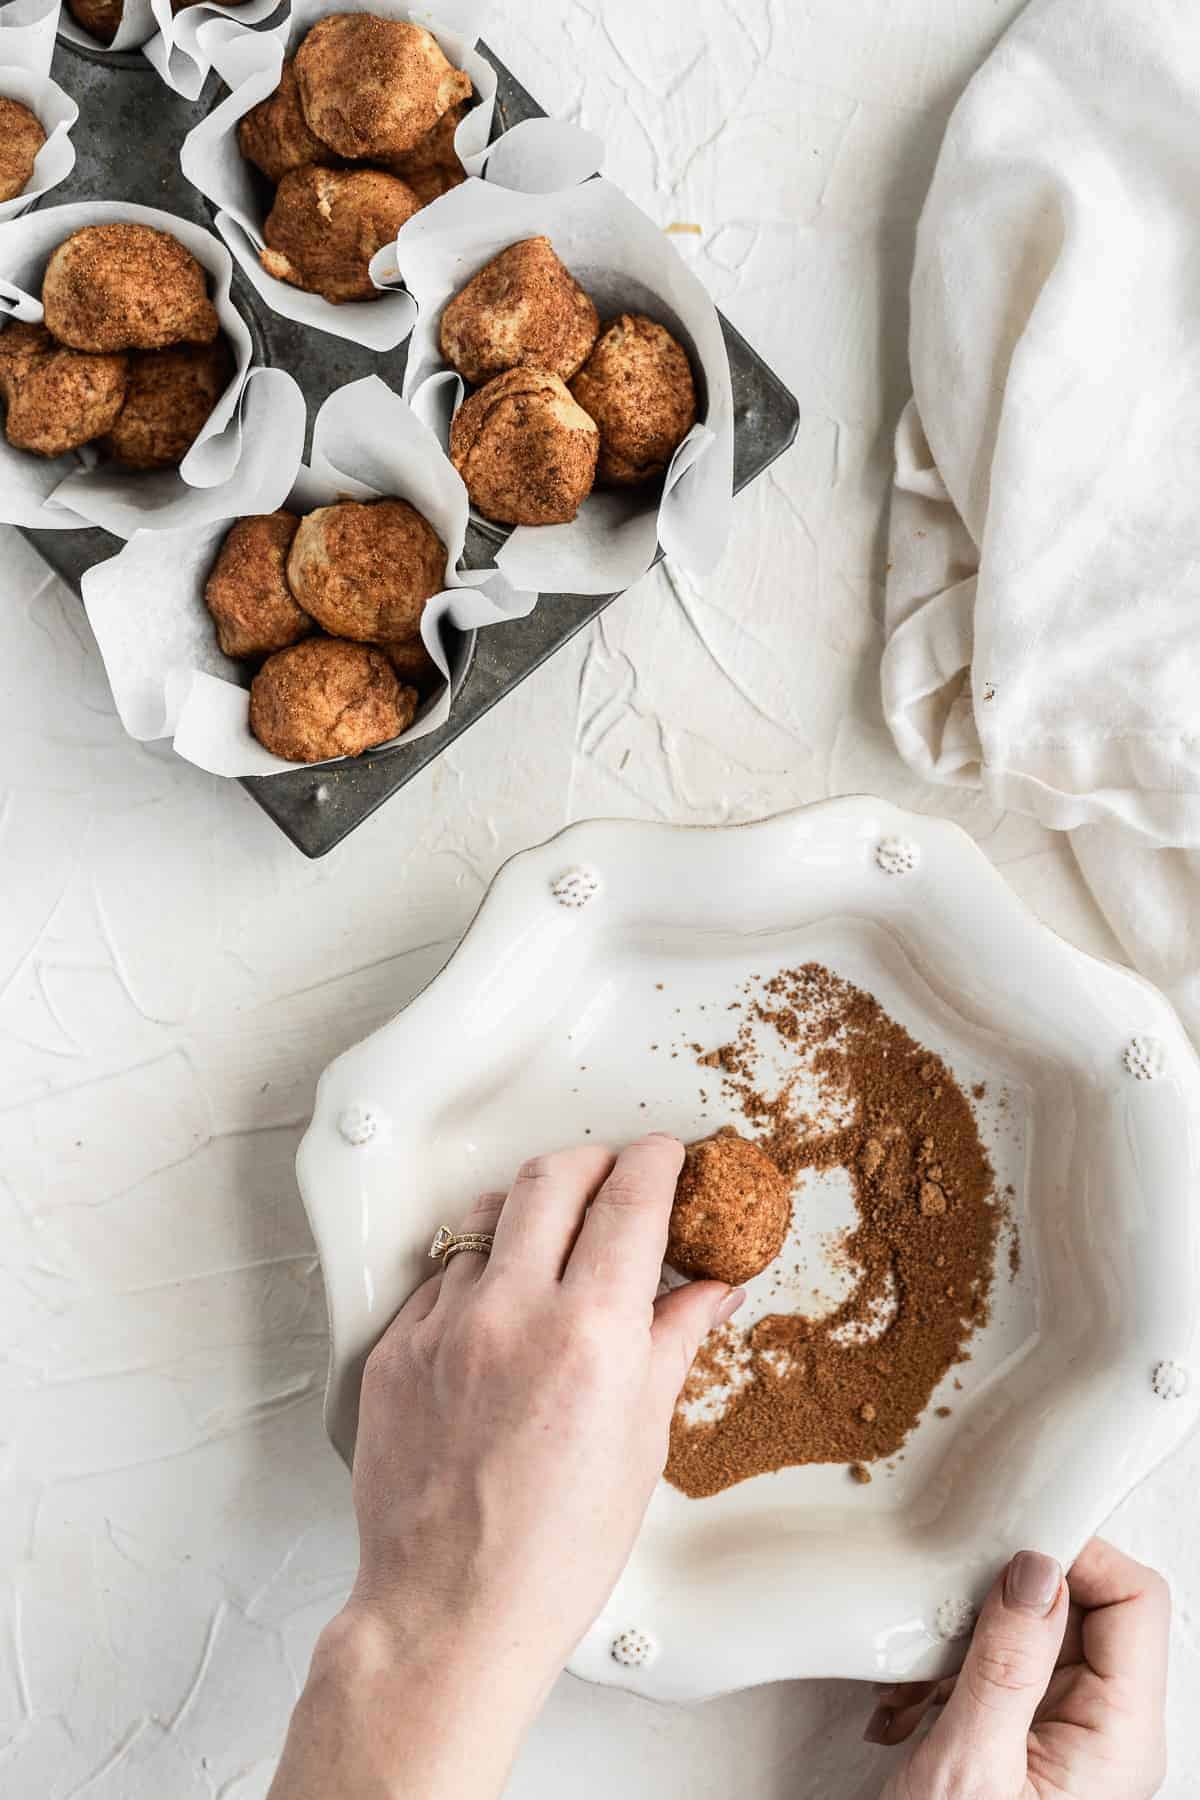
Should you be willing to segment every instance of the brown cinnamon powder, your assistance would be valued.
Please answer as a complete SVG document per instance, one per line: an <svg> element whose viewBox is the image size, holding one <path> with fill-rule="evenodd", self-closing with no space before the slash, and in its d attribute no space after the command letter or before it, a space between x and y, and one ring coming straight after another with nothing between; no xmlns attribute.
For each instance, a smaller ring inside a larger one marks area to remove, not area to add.
<svg viewBox="0 0 1200 1800"><path fill-rule="evenodd" d="M796 1205L804 1206L803 1171L842 1168L849 1173L858 1219L840 1247L840 1259L857 1277L851 1294L820 1320L800 1314L770 1314L743 1330L734 1321L709 1337L694 1365L673 1420L667 1478L692 1497L714 1494L741 1480L795 1463L841 1462L862 1467L899 1450L949 1367L966 1359L970 1337L987 1318L1001 1210L993 1203L993 1173L968 1100L945 1063L922 1047L866 993L818 964L810 964L749 986L741 1024L733 1039L713 1050L693 1049L705 1068L719 1068L726 1100L735 1102L778 1167L796 1184ZM772 1029L794 1053L794 1072L769 1096L756 1085L755 1027ZM823 1098L816 1117L799 1110L793 1095L803 1071L818 1076Z"/></svg>

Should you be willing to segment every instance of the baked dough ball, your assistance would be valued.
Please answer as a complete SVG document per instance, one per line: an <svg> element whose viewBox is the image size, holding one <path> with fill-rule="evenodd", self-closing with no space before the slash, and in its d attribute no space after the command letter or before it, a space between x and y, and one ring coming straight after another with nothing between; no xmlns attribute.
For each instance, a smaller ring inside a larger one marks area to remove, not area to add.
<svg viewBox="0 0 1200 1800"><path fill-rule="evenodd" d="M444 677L418 634L403 640L387 642L382 646L401 682L416 688L422 697L444 684Z"/></svg>
<svg viewBox="0 0 1200 1800"><path fill-rule="evenodd" d="M435 168L428 170L415 172L403 178L423 207L464 182L466 178L464 169Z"/></svg>
<svg viewBox="0 0 1200 1800"><path fill-rule="evenodd" d="M181 342L211 344L220 329L216 311L207 297L205 270L173 236L143 224L122 222L84 227L70 236L51 253L43 280L42 299L45 325L58 340L79 350L98 351L163 348Z"/></svg>
<svg viewBox="0 0 1200 1800"><path fill-rule="evenodd" d="M597 480L619 486L637 485L663 475L676 448L696 421L696 396L689 359L679 342L663 327L644 315L624 314L605 324L591 354L570 385L574 397L596 422L601 438Z"/></svg>
<svg viewBox="0 0 1200 1800"><path fill-rule="evenodd" d="M498 377L467 398L452 420L449 454L478 510L492 520L509 524L542 525L571 521L593 486L600 437L594 422L573 400L568 389L556 375L520 367Z"/></svg>
<svg viewBox="0 0 1200 1800"><path fill-rule="evenodd" d="M560 261L547 237L537 236L511 245L486 264L445 307L440 325L440 344L443 357L473 386L513 368L524 365L569 379L586 359L598 335L598 315L590 298Z"/></svg>
<svg viewBox="0 0 1200 1800"><path fill-rule="evenodd" d="M447 111L472 93L470 78L448 62L435 38L420 25L365 13L334 13L319 21L307 34L296 53L295 64L304 111L310 128L339 155L354 159L387 160L413 149Z"/></svg>
<svg viewBox="0 0 1200 1800"><path fill-rule="evenodd" d="M156 352L133 352L129 358L129 382L126 400L102 447L118 462L131 469L149 470L179 465L209 417L233 375L235 366L227 341L222 336L212 345L183 345Z"/></svg>
<svg viewBox="0 0 1200 1800"><path fill-rule="evenodd" d="M301 606L331 635L379 644L403 640L417 633L426 601L445 587L447 552L440 538L422 515L402 499L385 499L368 503L345 501L317 509L302 520L288 556L287 575L291 591Z"/></svg>
<svg viewBox="0 0 1200 1800"><path fill-rule="evenodd" d="M264 226L265 249L259 254L264 270L279 279L321 296L333 303L377 300L382 292L370 281L369 264L374 253L394 238L401 225L420 208L418 198L402 180L375 169L337 170L313 165L292 170L283 176Z"/></svg>
<svg viewBox="0 0 1200 1800"><path fill-rule="evenodd" d="M271 514L251 516L238 520L227 533L205 587L205 603L214 620L220 649L232 658L259 658L290 646L314 632L314 621L297 605L286 580L286 559L300 522L297 516L282 508Z"/></svg>
<svg viewBox="0 0 1200 1800"><path fill-rule="evenodd" d="M468 109L469 101L464 99L447 110L433 127L413 147L390 160L388 166L390 171L407 180L413 175L437 170L450 171L457 170L461 179L463 171L454 147L455 134L458 126Z"/></svg>
<svg viewBox="0 0 1200 1800"><path fill-rule="evenodd" d="M111 44L123 17L123 0L67 0L68 9L78 24L87 32L103 44Z"/></svg>
<svg viewBox="0 0 1200 1800"><path fill-rule="evenodd" d="M737 1286L761 1272L781 1251L790 1225L791 1199L787 1180L761 1147L728 1128L688 1147L670 1219L666 1261L682 1274L721 1280Z"/></svg>
<svg viewBox="0 0 1200 1800"><path fill-rule="evenodd" d="M46 134L37 116L26 105L5 96L0 96L0 201L7 201L21 194L30 180L37 154L46 141Z"/></svg>
<svg viewBox="0 0 1200 1800"><path fill-rule="evenodd" d="M251 682L248 722L253 735L272 753L292 762L316 762L339 756L353 756L399 735L412 722L419 699L414 689L401 686L386 656L379 649L325 637L312 637L270 656Z"/></svg>
<svg viewBox="0 0 1200 1800"><path fill-rule="evenodd" d="M301 104L293 59L284 63L279 84L273 93L253 107L238 123L238 140L242 156L260 170L273 185L291 170L315 163L331 164L337 160L329 149L308 127Z"/></svg>
<svg viewBox="0 0 1200 1800"><path fill-rule="evenodd" d="M0 391L7 408L5 433L12 446L47 457L58 457L102 435L112 426L126 398L129 359L123 354L101 355L81 354L59 346L43 325L14 321L0 335Z"/></svg>

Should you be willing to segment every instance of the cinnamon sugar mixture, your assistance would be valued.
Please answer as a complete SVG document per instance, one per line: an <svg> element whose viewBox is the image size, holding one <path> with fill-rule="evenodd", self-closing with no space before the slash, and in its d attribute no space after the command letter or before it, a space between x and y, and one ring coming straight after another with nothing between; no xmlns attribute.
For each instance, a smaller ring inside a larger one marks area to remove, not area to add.
<svg viewBox="0 0 1200 1800"><path fill-rule="evenodd" d="M793 1184L794 1206L804 1207L804 1171L843 1167L850 1177L858 1220L841 1242L836 1257L857 1279L849 1296L823 1318L774 1313L741 1330L735 1320L709 1337L693 1367L673 1420L667 1478L693 1498L714 1494L745 1478L793 1464L842 1461L868 1480L867 1464L898 1452L949 1367L968 1358L968 1341L987 1318L1001 1212L993 1194L993 1173L966 1096L943 1061L923 1048L864 991L812 962L746 988L738 1031L714 1051L690 1046L705 1069L719 1069L725 1100L735 1102L752 1133ZM754 1037L765 1030L783 1042L794 1070L775 1094L755 1086L761 1059ZM815 1075L822 1098L815 1113L802 1111L794 1093L802 1078L809 1093Z"/></svg>

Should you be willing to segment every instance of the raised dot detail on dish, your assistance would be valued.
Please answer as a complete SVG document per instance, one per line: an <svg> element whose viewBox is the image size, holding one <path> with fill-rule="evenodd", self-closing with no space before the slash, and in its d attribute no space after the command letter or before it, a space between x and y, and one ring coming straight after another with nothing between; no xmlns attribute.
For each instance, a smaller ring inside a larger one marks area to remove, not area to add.
<svg viewBox="0 0 1200 1800"><path fill-rule="evenodd" d="M599 875L592 869L581 867L574 867L567 870L551 884L551 893L560 904L568 908L577 909L586 905L600 892L601 884Z"/></svg>
<svg viewBox="0 0 1200 1800"><path fill-rule="evenodd" d="M1162 1400L1172 1400L1182 1398L1187 1392L1189 1385L1189 1372L1183 1365L1173 1360L1165 1360L1158 1363L1153 1370L1152 1379L1153 1392Z"/></svg>
<svg viewBox="0 0 1200 1800"><path fill-rule="evenodd" d="M973 1603L961 1596L944 1600L940 1603L935 1614L934 1623L936 1635L945 1642L958 1641L970 1635L977 1615L977 1609Z"/></svg>
<svg viewBox="0 0 1200 1800"><path fill-rule="evenodd" d="M337 1121L337 1129L344 1141L355 1147L363 1147L375 1137L379 1128L379 1118L375 1111L366 1105L357 1104L346 1107L340 1114Z"/></svg>
<svg viewBox="0 0 1200 1800"><path fill-rule="evenodd" d="M880 840L876 847L875 859L879 868L888 874L902 875L914 872L920 864L920 847L913 840L890 836Z"/></svg>
<svg viewBox="0 0 1200 1800"><path fill-rule="evenodd" d="M1139 1080L1155 1080L1164 1073L1166 1066L1166 1050L1161 1041L1153 1036L1139 1034L1131 1039L1124 1053L1124 1062L1129 1073Z"/></svg>
<svg viewBox="0 0 1200 1800"><path fill-rule="evenodd" d="M627 1629L619 1634L611 1643L610 1652L613 1660L624 1667L647 1667L654 1659L659 1651L656 1642L648 1634L636 1629Z"/></svg>

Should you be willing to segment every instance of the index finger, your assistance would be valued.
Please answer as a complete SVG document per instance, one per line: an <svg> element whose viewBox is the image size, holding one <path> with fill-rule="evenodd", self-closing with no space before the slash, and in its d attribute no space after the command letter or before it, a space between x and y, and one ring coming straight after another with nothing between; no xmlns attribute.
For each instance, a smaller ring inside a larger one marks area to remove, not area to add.
<svg viewBox="0 0 1200 1800"><path fill-rule="evenodd" d="M607 1294L653 1303L660 1277L676 1183L685 1156L681 1142L665 1134L654 1133L623 1149L590 1205L566 1267L564 1285L577 1288L585 1286Z"/></svg>
<svg viewBox="0 0 1200 1800"><path fill-rule="evenodd" d="M1161 1576L1101 1539L1092 1539L1069 1572L1068 1583L1072 1600L1083 1608L1082 1629L1083 1652L1089 1666L1101 1677L1135 1682L1159 1697L1165 1691L1170 1619L1170 1592Z"/></svg>

